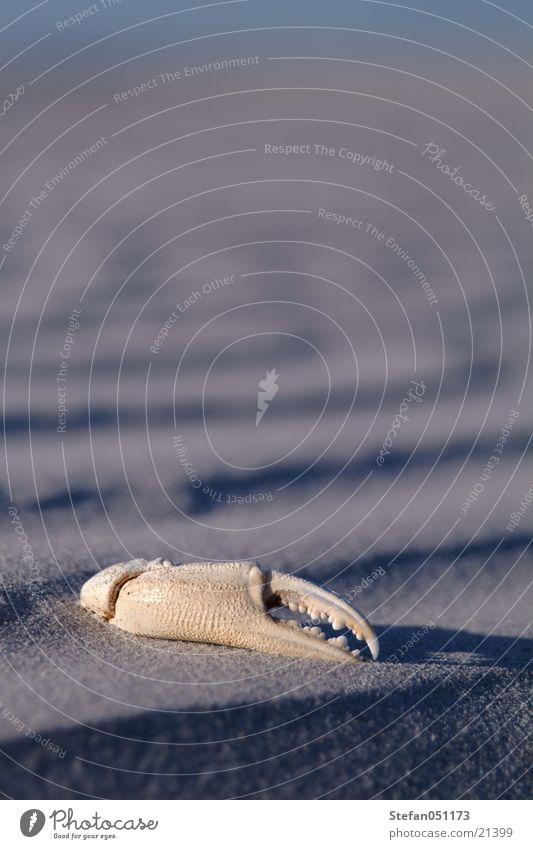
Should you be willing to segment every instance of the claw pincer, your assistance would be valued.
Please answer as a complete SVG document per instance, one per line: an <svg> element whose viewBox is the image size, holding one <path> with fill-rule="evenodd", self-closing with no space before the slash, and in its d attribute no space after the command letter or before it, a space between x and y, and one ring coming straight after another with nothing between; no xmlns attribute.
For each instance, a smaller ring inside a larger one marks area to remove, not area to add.
<svg viewBox="0 0 533 849"><path fill-rule="evenodd" d="M152 561L137 559L111 566L99 572L83 585L80 596L82 606L119 628L134 634L156 638L210 643L260 651L278 655L330 661L356 661L361 651L349 648L349 633L366 642L373 658L377 658L379 650L378 640L373 630L361 614L339 596L308 581L278 571L261 569L254 560L217 563L193 563L176 566L169 561L159 558ZM327 639L320 623L346 633ZM280 610L285 617L295 614L293 619L279 617Z"/></svg>

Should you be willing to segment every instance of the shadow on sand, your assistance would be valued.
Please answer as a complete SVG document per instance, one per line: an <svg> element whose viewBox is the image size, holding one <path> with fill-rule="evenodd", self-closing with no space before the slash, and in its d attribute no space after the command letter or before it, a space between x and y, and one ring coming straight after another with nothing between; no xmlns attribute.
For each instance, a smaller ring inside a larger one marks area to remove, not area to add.
<svg viewBox="0 0 533 849"><path fill-rule="evenodd" d="M126 718L111 718L93 729L83 724L39 731L68 752L62 759L25 736L1 745L0 768L12 798L230 798L248 796L255 798L405 798L527 798L526 776L530 763L526 745L516 746L517 735L525 740L528 728L517 728L515 714L524 721L520 706L528 697L532 641L435 629L399 662L389 657L410 638L413 628L380 627L384 662L360 664L335 672L339 680L338 694L327 699L306 687L306 695L288 695L250 706L240 707L237 686L234 705L193 712L145 711Z"/></svg>

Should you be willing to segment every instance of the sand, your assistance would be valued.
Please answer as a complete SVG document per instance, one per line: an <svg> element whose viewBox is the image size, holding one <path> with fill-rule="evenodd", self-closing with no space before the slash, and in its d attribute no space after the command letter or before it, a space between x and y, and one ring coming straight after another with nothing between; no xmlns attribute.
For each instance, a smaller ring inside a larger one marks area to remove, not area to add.
<svg viewBox="0 0 533 849"><path fill-rule="evenodd" d="M0 793L12 798L515 799L528 796L530 775L531 551L533 504L517 512L532 485L529 282L531 229L508 181L525 192L530 163L517 142L530 136L529 118L508 87L528 97L523 67L464 29L456 40L390 16L402 39L381 41L354 31L253 29L302 23L301 3L232 4L179 18L179 38L246 28L246 35L207 39L167 51L171 19L107 41L45 75L1 118L9 140L42 109L44 113L8 147L2 161L2 231L7 239L32 198L96 139L107 139L47 193L2 264L2 338L8 343L0 557ZM128 558L161 556L180 561L247 558L303 576L354 600L375 627L382 645L379 661L336 666L205 645L145 640L107 627L78 606L80 586L97 569ZM259 56L262 62L172 82L119 103L112 96L162 72L236 56ZM85 43L84 23L24 54L26 80ZM422 154L430 141L446 149L445 159L496 203L496 211L483 208ZM13 57L51 27L47 5L11 29ZM135 22L143 4L125 4L92 22L94 38ZM339 3L338 19L375 32L383 27L380 4L364 4L354 22L352 3ZM256 427L258 384L275 368L279 390ZM332 8L305 2L305 25L331 24ZM404 41L407 36L461 52L467 64ZM501 9L485 8L487 32L503 39ZM283 55L351 57L359 63L267 59ZM7 66L4 89L14 91L21 79L18 59ZM266 145L309 146L309 153L265 153ZM61 100L67 82L77 89Z"/></svg>

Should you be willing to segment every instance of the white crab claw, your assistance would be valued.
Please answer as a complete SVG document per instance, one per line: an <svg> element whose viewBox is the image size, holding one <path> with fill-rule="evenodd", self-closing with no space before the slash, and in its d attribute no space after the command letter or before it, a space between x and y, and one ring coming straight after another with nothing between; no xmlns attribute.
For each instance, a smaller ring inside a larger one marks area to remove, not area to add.
<svg viewBox="0 0 533 849"><path fill-rule="evenodd" d="M321 619L327 616L334 630L349 629L359 640L364 639L369 647L373 660L377 659L379 652L379 644L377 636L365 618L354 608L333 592L325 590L308 581L273 570L270 574L269 584L272 595L279 598L283 605L289 605L297 601L313 617Z"/></svg>
<svg viewBox="0 0 533 849"><path fill-rule="evenodd" d="M297 621L276 619L271 614L274 608L286 608L286 613L298 611L309 616L313 623L329 618L336 630L348 629L366 640L373 658L377 658L379 649L377 637L362 615L335 594L302 579L276 571L264 571L253 561L217 563L194 563L175 566L162 558L150 561L138 559L108 567L83 584L80 596L81 605L121 629L147 637L211 643L261 651L273 654L322 660L357 662L359 651L351 651L344 635L327 640L319 625L303 629Z"/></svg>

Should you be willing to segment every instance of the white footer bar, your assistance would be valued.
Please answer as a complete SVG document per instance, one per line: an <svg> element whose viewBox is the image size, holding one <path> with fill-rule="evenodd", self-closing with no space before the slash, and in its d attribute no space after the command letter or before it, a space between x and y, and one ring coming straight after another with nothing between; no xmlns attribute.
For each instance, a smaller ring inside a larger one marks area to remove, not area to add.
<svg viewBox="0 0 533 849"><path fill-rule="evenodd" d="M48 800L14 801L3 801L0 813L2 826L1 841L5 847L29 846L40 847L67 845L134 847L199 847L227 845L234 849L271 849L278 842L286 846L291 838L300 843L347 846L392 847L464 846L533 847L531 803L526 801L323 801L200 801L172 800L52 801ZM27 842L35 836L35 844Z"/></svg>

